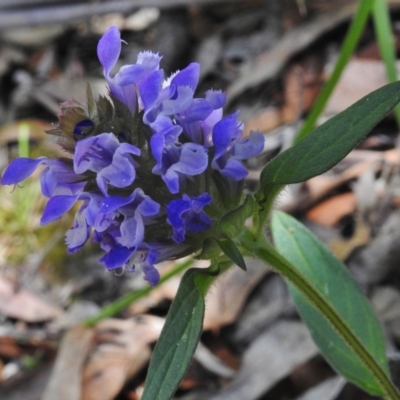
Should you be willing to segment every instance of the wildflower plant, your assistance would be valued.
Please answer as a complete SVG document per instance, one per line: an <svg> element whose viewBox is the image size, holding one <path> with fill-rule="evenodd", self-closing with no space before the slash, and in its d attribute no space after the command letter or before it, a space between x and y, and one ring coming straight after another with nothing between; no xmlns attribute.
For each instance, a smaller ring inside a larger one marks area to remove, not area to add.
<svg viewBox="0 0 400 400"><path fill-rule="evenodd" d="M264 261L287 280L297 307L321 351L337 371L372 394L400 400L398 392L390 380L381 328L370 306L343 265L328 252L301 224L283 213L270 213L274 200L285 185L303 181L326 171L343 158L400 100L400 82L381 88L318 128L267 164L262 172L257 193L244 192L244 179L248 172L243 162L261 153L264 147L263 134L253 131L245 138L238 113L224 115L225 93L211 89L201 97L196 97L200 66L194 62L166 79L160 66L161 56L150 52L139 53L136 64L126 65L115 71L121 50L120 32L112 26L99 41L97 52L109 90L109 96L95 100L88 86L86 104L70 101L62 104L58 126L48 133L57 136L66 156L55 160L43 157L37 159L19 158L11 162L2 177L2 185L16 185L28 177L40 166L44 167L40 179L43 196L49 198L41 220L42 225L54 222L74 207L76 211L74 225L65 233L68 252L77 252L89 239L98 242L104 253L99 262L108 270L141 271L150 285L156 285L161 277L156 265L162 261L181 258L188 255L210 260L209 269L189 269L184 276L152 358L142 399L168 399L173 395L189 364L200 336L204 312L204 298L211 284L224 272L235 265L246 269L244 256L255 257ZM274 245L267 238L267 230L271 231Z"/></svg>

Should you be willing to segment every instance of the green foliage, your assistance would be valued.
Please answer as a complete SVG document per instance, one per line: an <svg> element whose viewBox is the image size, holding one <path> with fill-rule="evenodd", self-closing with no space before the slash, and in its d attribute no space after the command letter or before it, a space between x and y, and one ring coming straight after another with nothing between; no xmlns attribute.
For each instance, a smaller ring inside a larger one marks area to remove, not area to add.
<svg viewBox="0 0 400 400"><path fill-rule="evenodd" d="M342 46L337 60L331 75L319 94L305 122L296 137L296 142L307 136L312 130L325 107L339 80L344 69L352 56L362 34L374 3L381 2L381 0L376 2L373 0L360 0L352 22L349 28Z"/></svg>
<svg viewBox="0 0 400 400"><path fill-rule="evenodd" d="M363 98L347 109L329 120L317 128L306 137L268 163L262 172L260 186L261 190L272 185L290 184L304 181L327 171L345 157L376 124L400 101L400 81L385 86L375 91Z"/></svg>
<svg viewBox="0 0 400 400"><path fill-rule="evenodd" d="M273 216L271 226L275 245L280 253L285 254L287 259L294 265L298 271L332 307L375 361L377 365L372 367L354 351L354 344L351 340L347 342L328 320L322 316L304 295L290 283L289 288L300 314L307 325L316 343L324 356L340 374L372 394L379 395L385 394L375 372L376 367L381 369L383 373L389 374L385 353L385 344L382 330L372 308L343 264L337 259L301 224L293 218L281 212L276 212Z"/></svg>
<svg viewBox="0 0 400 400"><path fill-rule="evenodd" d="M372 13L378 44L382 59L385 65L388 81L393 82L397 81L396 51L391 25L387 1L374 1L373 3ZM400 107L398 104L394 109L398 127L400 127Z"/></svg>
<svg viewBox="0 0 400 400"><path fill-rule="evenodd" d="M236 209L224 215L220 222L220 228L222 232L226 235L231 238L235 238L241 234L246 220L253 215L255 208L255 204L253 196L249 195L245 198L244 203Z"/></svg>
<svg viewBox="0 0 400 400"><path fill-rule="evenodd" d="M160 338L155 348L149 368L142 400L167 400L171 398L189 366L201 334L205 307L204 298L210 286L220 272L228 268L230 263L216 261L214 265L208 269L191 269L187 271L182 279L179 289L170 309Z"/></svg>
<svg viewBox="0 0 400 400"><path fill-rule="evenodd" d="M245 262L242 255L240 251L233 240L228 237L225 238L225 239L217 241L219 245L220 248L227 257L238 266L243 270L245 271L247 270Z"/></svg>

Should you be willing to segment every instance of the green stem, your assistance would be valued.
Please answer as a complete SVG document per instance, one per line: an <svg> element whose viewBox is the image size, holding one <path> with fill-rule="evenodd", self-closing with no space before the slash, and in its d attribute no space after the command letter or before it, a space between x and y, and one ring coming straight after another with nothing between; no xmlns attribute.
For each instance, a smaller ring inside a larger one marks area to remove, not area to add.
<svg viewBox="0 0 400 400"><path fill-rule="evenodd" d="M19 124L18 133L18 149L19 157L29 157L29 143L30 129L28 123L23 122Z"/></svg>
<svg viewBox="0 0 400 400"><path fill-rule="evenodd" d="M310 302L331 324L342 337L344 341L348 344L380 383L382 389L386 394L387 399L394 400L400 400L400 395L396 388L384 371L364 346L328 302L324 298L296 269L288 260L284 257L263 237L255 237L250 232L242 237L242 245L256 257L269 264L272 268L295 286Z"/></svg>
<svg viewBox="0 0 400 400"><path fill-rule="evenodd" d="M381 56L386 68L387 77L389 82L393 82L397 81L396 58L394 42L391 26L390 17L386 0L381 0L379 1L375 1L373 6L372 13L375 29ZM400 106L395 106L395 114L398 126L400 127Z"/></svg>
<svg viewBox="0 0 400 400"><path fill-rule="evenodd" d="M143 288L133 292L129 293L112 303L102 309L99 314L86 320L84 323L86 326L91 327L95 325L102 320L106 318L111 317L126 308L132 303L149 294L154 288L154 287L148 285ZM186 269L193 263L193 259L188 259L188 260L179 264L170 271L161 277L158 285L160 285L167 281L174 276L178 274Z"/></svg>
<svg viewBox="0 0 400 400"><path fill-rule="evenodd" d="M261 209L257 212L254 213L253 222L253 232L259 234L264 227L274 205L276 199L279 194L285 185L281 185L273 185L263 188L261 187L255 195L255 197ZM262 183L262 176L260 180Z"/></svg>
<svg viewBox="0 0 400 400"><path fill-rule="evenodd" d="M355 15L347 33L334 69L329 79L319 94L305 122L300 131L295 138L295 142L297 142L309 134L313 129L319 116L320 116L338 81L344 69L352 55L360 38L373 5L374 0L361 0ZM381 2L383 0L380 0L375 3Z"/></svg>

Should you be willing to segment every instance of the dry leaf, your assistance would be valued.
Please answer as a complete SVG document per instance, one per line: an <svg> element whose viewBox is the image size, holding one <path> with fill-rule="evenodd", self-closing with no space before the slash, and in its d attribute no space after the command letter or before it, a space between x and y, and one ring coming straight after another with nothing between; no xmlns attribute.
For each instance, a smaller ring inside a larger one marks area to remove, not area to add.
<svg viewBox="0 0 400 400"><path fill-rule="evenodd" d="M310 209L307 213L307 218L313 222L326 226L331 227L335 226L344 216L351 214L355 211L357 204L356 195L352 192L347 192L330 198L322 202Z"/></svg>
<svg viewBox="0 0 400 400"><path fill-rule="evenodd" d="M238 373L229 385L216 395L207 397L211 400L245 400L259 399L263 393L289 374L297 367L308 361L312 357L318 354L318 349L312 340L306 327L302 324L298 322L291 322L281 321L272 327L256 339L245 352L242 365Z"/></svg>
<svg viewBox="0 0 400 400"><path fill-rule="evenodd" d="M162 318L149 315L139 315L130 320L107 319L101 322L95 327L95 340L97 344L91 352L83 372L82 400L112 400L120 391L128 379L135 375L148 363L151 353L150 344L158 339L164 322Z"/></svg>
<svg viewBox="0 0 400 400"><path fill-rule="evenodd" d="M381 61L358 59L353 58L347 65L329 101L325 110L325 115L334 115L346 109L360 99L365 96L388 83L384 63Z"/></svg>
<svg viewBox="0 0 400 400"><path fill-rule="evenodd" d="M81 392L82 370L86 357L90 349L93 339L93 330L79 325L69 330L65 335L61 343L57 358L50 380L42 397L42 400L81 400Z"/></svg>
<svg viewBox="0 0 400 400"><path fill-rule="evenodd" d="M8 280L0 278L0 313L6 316L18 319L30 323L42 322L43 321L50 320L56 317L61 313L60 309L47 303L25 289L16 289L14 285Z"/></svg>
<svg viewBox="0 0 400 400"><path fill-rule="evenodd" d="M206 298L206 307L204 323L204 329L217 329L223 326L231 323L235 321L243 306L249 293L254 287L268 271L264 263L249 258L246 259L247 273L237 267L233 267L219 278L211 289Z"/></svg>
<svg viewBox="0 0 400 400"><path fill-rule="evenodd" d="M384 161L390 164L399 165L400 161L399 153L397 149L392 149L380 152L375 151L359 150L354 150L342 161L338 165L339 169L342 166L347 165L347 166L342 173L335 175L323 175L317 176L309 180L305 184L310 196L310 200L314 201L330 192L334 189L342 185L350 180L358 177L370 168L373 163L377 171L380 169L380 163Z"/></svg>

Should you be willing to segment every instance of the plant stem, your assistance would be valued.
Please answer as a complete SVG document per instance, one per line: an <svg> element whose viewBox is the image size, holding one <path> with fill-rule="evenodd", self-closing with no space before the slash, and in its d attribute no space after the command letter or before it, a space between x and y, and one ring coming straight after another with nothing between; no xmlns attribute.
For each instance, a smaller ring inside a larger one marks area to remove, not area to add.
<svg viewBox="0 0 400 400"><path fill-rule="evenodd" d="M133 292L127 294L121 298L110 304L102 309L99 314L86 320L84 324L89 327L92 327L102 320L106 318L111 317L124 309L134 302L147 295L155 288L148 285L143 288ZM161 277L158 285L160 285L167 281L174 276L178 274L186 269L193 263L193 259L191 258L184 262L180 263L170 271Z"/></svg>
<svg viewBox="0 0 400 400"><path fill-rule="evenodd" d="M336 311L313 286L311 283L306 280L288 260L284 257L260 234L257 238L249 232L242 236L242 245L247 251L268 264L277 272L294 285L329 322L342 337L343 339L353 350L375 377L380 384L382 391L386 394L386 398L392 400L400 400L400 394L385 372L337 313Z"/></svg>
<svg viewBox="0 0 400 400"><path fill-rule="evenodd" d="M272 185L268 187L264 188L260 188L255 195L257 201L262 209L259 210L259 212L254 213L253 220L253 232L259 234L262 230L265 225L267 220L269 217L274 204L277 197L284 187L285 185L278 185Z"/></svg>
<svg viewBox="0 0 400 400"><path fill-rule="evenodd" d="M380 1L375 1L372 10L372 14L377 38L381 56L386 68L387 77L389 82L394 82L398 79L397 75L395 49L393 36L391 27L390 18L387 2L384 0L378 0ZM395 107L395 115L397 122L397 124L400 128L400 107L399 105Z"/></svg>
<svg viewBox="0 0 400 400"><path fill-rule="evenodd" d="M355 15L347 33L334 69L330 77L319 94L305 122L300 131L295 138L295 142L297 142L309 134L313 129L318 118L322 112L336 85L345 67L350 59L363 32L367 20L373 6L374 0L361 0ZM385 0L379 0L378 3Z"/></svg>

